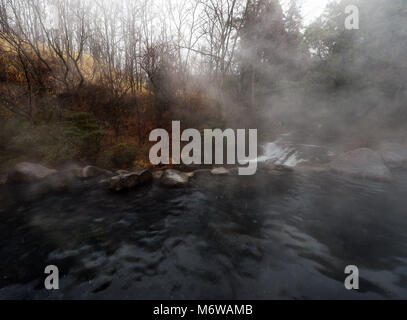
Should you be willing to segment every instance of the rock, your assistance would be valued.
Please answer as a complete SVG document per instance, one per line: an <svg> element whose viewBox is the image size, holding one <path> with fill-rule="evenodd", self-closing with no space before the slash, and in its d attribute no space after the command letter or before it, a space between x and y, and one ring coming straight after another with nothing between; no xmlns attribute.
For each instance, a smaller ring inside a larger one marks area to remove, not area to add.
<svg viewBox="0 0 407 320"><path fill-rule="evenodd" d="M43 187L49 190L47 191L57 191L68 188L72 183L72 177L64 174L55 174L57 175L52 175L44 179Z"/></svg>
<svg viewBox="0 0 407 320"><path fill-rule="evenodd" d="M125 170L118 170L117 169L116 174L120 175L124 175L129 174L132 172Z"/></svg>
<svg viewBox="0 0 407 320"><path fill-rule="evenodd" d="M83 168L80 174L80 178L88 179L102 176L113 176L113 173L110 171L106 170L93 166L88 166L84 168Z"/></svg>
<svg viewBox="0 0 407 320"><path fill-rule="evenodd" d="M391 172L385 164L380 154L370 149L362 148L340 155L327 166L332 170L375 179L382 179L387 180L392 178Z"/></svg>
<svg viewBox="0 0 407 320"><path fill-rule="evenodd" d="M187 172L189 173L184 173L190 178L191 178L195 176L195 173L193 172Z"/></svg>
<svg viewBox="0 0 407 320"><path fill-rule="evenodd" d="M166 170L161 178L160 182L164 185L169 187L173 187L182 186L187 184L191 175L191 174L184 173L176 170L169 169L167 170Z"/></svg>
<svg viewBox="0 0 407 320"><path fill-rule="evenodd" d="M398 143L383 143L379 146L379 150L378 150L382 157L386 165L393 167L400 167L406 165L407 165L407 147L406 145L402 145Z"/></svg>
<svg viewBox="0 0 407 320"><path fill-rule="evenodd" d="M205 175L209 175L210 177L211 173L211 169L198 169L193 172L195 178L196 177L202 176Z"/></svg>
<svg viewBox="0 0 407 320"><path fill-rule="evenodd" d="M217 168L213 168L215 169L211 170L211 174L214 175L229 175L230 173L230 171L228 169L221 167Z"/></svg>
<svg viewBox="0 0 407 320"><path fill-rule="evenodd" d="M139 171L121 175L110 178L109 186L110 190L119 192L120 191L132 189L137 187L148 183L154 179L150 171L146 170L139 170Z"/></svg>
<svg viewBox="0 0 407 320"><path fill-rule="evenodd" d="M68 176L73 179L76 178L80 178L82 175L82 167L76 164L69 164L62 169L61 172L63 175Z"/></svg>
<svg viewBox="0 0 407 320"><path fill-rule="evenodd" d="M265 171L269 173L271 173L269 172L283 174L287 173L291 173L295 171L295 167L290 167L285 165L277 164L271 161L268 161L264 162L258 163L258 170L261 171Z"/></svg>
<svg viewBox="0 0 407 320"><path fill-rule="evenodd" d="M164 173L164 171L154 171L152 174L154 179L157 180L161 179Z"/></svg>
<svg viewBox="0 0 407 320"><path fill-rule="evenodd" d="M45 196L50 193L61 192L65 191L73 186L74 184L70 177L58 172L57 174L53 174L48 176L41 180L35 181L25 184L10 184L9 187L14 197L18 202L21 201L23 202L28 201L28 202L36 200Z"/></svg>
<svg viewBox="0 0 407 320"><path fill-rule="evenodd" d="M16 165L13 170L9 173L7 179L7 183L31 183L40 181L44 179L49 176L56 174L57 172L56 170L47 168L39 164L25 162Z"/></svg>
<svg viewBox="0 0 407 320"><path fill-rule="evenodd" d="M41 166L41 171L34 171L42 173L35 177L26 178L21 181L21 174L17 175L14 171L10 174L9 187L14 197L19 201L33 201L50 193L66 191L66 190L78 187L82 184L78 177L77 171L80 170L75 166L66 167L59 171L48 169ZM34 168L38 168L38 165L34 165ZM23 167L27 170L27 165ZM15 179L19 176L18 180ZM21 169L21 166L17 167ZM44 174L48 173L48 175Z"/></svg>

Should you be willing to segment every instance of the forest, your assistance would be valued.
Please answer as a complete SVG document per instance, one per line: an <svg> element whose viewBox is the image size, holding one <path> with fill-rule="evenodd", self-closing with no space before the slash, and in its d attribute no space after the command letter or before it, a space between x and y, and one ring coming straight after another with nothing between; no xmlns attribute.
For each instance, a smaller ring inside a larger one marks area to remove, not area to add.
<svg viewBox="0 0 407 320"><path fill-rule="evenodd" d="M53 166L59 166L69 162L90 163L109 169L148 165L149 133L156 128L170 128L172 119L179 121L187 128L257 128L261 140L267 141L282 133L293 132L302 138L304 143L317 141L340 146L344 151L361 147L372 147L383 139L401 142L406 133L407 107L407 31L406 27L407 5L404 0L344 0L330 2L322 16L305 26L298 1L258 0L184 0L171 1L43 0L0 0L0 167L2 172L21 161L34 161ZM356 5L360 11L360 30L347 30L344 24L347 4Z"/></svg>

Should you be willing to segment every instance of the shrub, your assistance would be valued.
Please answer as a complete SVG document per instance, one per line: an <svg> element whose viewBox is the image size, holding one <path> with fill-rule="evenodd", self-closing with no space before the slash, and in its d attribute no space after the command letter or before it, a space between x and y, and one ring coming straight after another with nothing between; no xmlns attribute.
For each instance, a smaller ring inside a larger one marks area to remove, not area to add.
<svg viewBox="0 0 407 320"><path fill-rule="evenodd" d="M0 164L5 167L20 161L37 161L45 164L56 165L68 161L82 160L83 161L93 161L97 159L98 152L100 151L100 143L104 135L104 131L100 128L100 124L90 115L85 113L70 114L63 122L52 122L33 125L27 121L16 117L0 118L0 148L2 156L0 156Z"/></svg>
<svg viewBox="0 0 407 320"><path fill-rule="evenodd" d="M75 159L79 153L77 146L70 140L64 127L58 123L46 124L34 126L26 121L15 119L11 119L2 123L1 134L0 132L1 148L5 151L4 154L8 157L0 159L3 163L13 159L13 162L24 161L39 161L45 164L56 164L66 160Z"/></svg>
<svg viewBox="0 0 407 320"><path fill-rule="evenodd" d="M126 143L119 143L101 153L98 161L98 165L107 168L131 168L132 164L135 160L137 155L137 149L135 145Z"/></svg>
<svg viewBox="0 0 407 320"><path fill-rule="evenodd" d="M78 155L81 160L94 160L96 159L101 147L101 142L106 133L102 128L102 123L99 121L89 113L85 112L75 112L66 116L64 124L67 137L70 141L70 143L75 145L78 150Z"/></svg>

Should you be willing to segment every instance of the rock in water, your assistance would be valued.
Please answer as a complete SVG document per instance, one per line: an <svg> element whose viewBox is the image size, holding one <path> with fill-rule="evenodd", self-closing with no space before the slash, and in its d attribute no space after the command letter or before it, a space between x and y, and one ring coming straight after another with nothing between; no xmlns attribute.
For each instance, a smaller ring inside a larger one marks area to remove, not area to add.
<svg viewBox="0 0 407 320"><path fill-rule="evenodd" d="M27 163L23 163L16 166L12 172L10 173L7 181L11 186L16 185L18 188L13 190L13 196L20 201L32 201L44 196L49 193L64 191L74 184L75 179L75 175L73 171L67 170L60 171L52 170L37 164ZM23 188L18 187L22 184Z"/></svg>
<svg viewBox="0 0 407 320"><path fill-rule="evenodd" d="M264 171L267 173L277 173L282 174L287 173L291 173L295 171L295 167L291 167L279 164L275 164L274 162L270 161L264 161L266 162L262 162L258 163L258 170ZM301 165L300 165L296 168L301 168Z"/></svg>
<svg viewBox="0 0 407 320"><path fill-rule="evenodd" d="M216 168L212 170L211 169L211 174L214 175L229 175L230 173L230 171L228 169L221 167L217 168Z"/></svg>
<svg viewBox="0 0 407 320"><path fill-rule="evenodd" d="M119 175L124 175L129 174L132 172L125 170L118 170L115 172Z"/></svg>
<svg viewBox="0 0 407 320"><path fill-rule="evenodd" d="M162 184L169 187L175 187L182 186L187 184L191 175L191 174L184 173L176 170L169 169L167 170L166 170L161 178L161 184Z"/></svg>
<svg viewBox="0 0 407 320"><path fill-rule="evenodd" d="M31 183L40 181L44 179L49 176L57 173L57 171L52 169L47 168L39 164L25 162L23 163L17 164L14 168L9 174L7 178L7 183Z"/></svg>
<svg viewBox="0 0 407 320"><path fill-rule="evenodd" d="M164 171L154 171L152 174L154 179L156 180L160 180L162 178Z"/></svg>
<svg viewBox="0 0 407 320"><path fill-rule="evenodd" d="M385 164L380 154L370 149L366 148L362 148L343 154L339 156L327 166L333 170L374 179L382 179L387 180L392 178L391 172Z"/></svg>
<svg viewBox="0 0 407 320"><path fill-rule="evenodd" d="M195 176L195 172L187 172L189 173L184 173L189 177L187 178L191 178Z"/></svg>
<svg viewBox="0 0 407 320"><path fill-rule="evenodd" d="M399 167L407 165L407 146L396 143L382 143L379 148L379 151L383 159L386 164L392 167Z"/></svg>
<svg viewBox="0 0 407 320"><path fill-rule="evenodd" d="M139 170L141 171L134 172L113 177L110 180L110 184L109 186L110 190L118 192L121 191L132 189L145 184L153 180L153 177L150 171L146 170Z"/></svg>
<svg viewBox="0 0 407 320"><path fill-rule="evenodd" d="M90 178L94 178L102 176L112 176L113 174L113 173L107 170L102 169L94 166L88 166L84 168L83 168L81 174L80 172L80 177L86 179Z"/></svg>

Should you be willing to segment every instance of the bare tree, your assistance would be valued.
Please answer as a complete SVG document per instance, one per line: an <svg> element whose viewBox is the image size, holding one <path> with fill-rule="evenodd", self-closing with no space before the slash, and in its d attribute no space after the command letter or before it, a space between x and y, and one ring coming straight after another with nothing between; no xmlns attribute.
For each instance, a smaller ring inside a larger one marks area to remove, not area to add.
<svg viewBox="0 0 407 320"><path fill-rule="evenodd" d="M213 73L222 83L227 73L232 71L232 65L238 41L238 32L241 22L240 16L243 6L242 2L238 0L211 0L205 1L201 0L201 5L203 6L202 17L201 31L209 48L205 55L209 58L208 67L208 71Z"/></svg>

